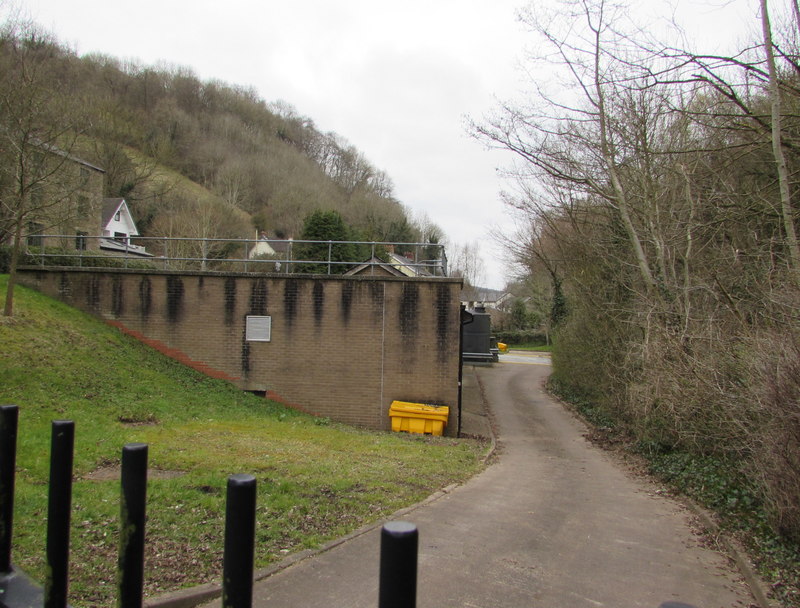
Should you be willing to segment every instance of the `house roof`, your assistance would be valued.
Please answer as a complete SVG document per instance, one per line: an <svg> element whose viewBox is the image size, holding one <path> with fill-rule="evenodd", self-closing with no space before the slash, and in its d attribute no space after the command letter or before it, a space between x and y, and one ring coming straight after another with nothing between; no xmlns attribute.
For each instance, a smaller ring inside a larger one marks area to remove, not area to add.
<svg viewBox="0 0 800 608"><path fill-rule="evenodd" d="M390 275L402 277L406 275L393 265L382 261L378 258L373 256L373 257L361 264L349 270L345 274L345 276L351 276L359 274L368 274L377 267Z"/></svg>
<svg viewBox="0 0 800 608"><path fill-rule="evenodd" d="M92 170L102 173L107 173L104 169L90 163L84 160L69 154L65 154L66 157L74 162L75 162Z"/></svg>
<svg viewBox="0 0 800 608"><path fill-rule="evenodd" d="M267 241L268 243L276 253L284 253L290 250L292 245L293 241L292 239L268 239Z"/></svg>
<svg viewBox="0 0 800 608"><path fill-rule="evenodd" d="M43 149L47 151L67 159L71 161L84 166L88 168L102 173L106 173L105 170L86 161L65 151L50 143L44 142L36 138L33 143Z"/></svg>
<svg viewBox="0 0 800 608"><path fill-rule="evenodd" d="M131 255L143 257L154 257L154 255L146 251L145 247L128 243L121 243L110 238L100 238L100 249L121 252Z"/></svg>
<svg viewBox="0 0 800 608"><path fill-rule="evenodd" d="M127 205L124 198L107 198L103 200L102 219L102 226L107 226L108 224L123 204Z"/></svg>
<svg viewBox="0 0 800 608"><path fill-rule="evenodd" d="M496 302L507 292L487 288L471 286L466 286L461 293L461 300L464 301L487 302Z"/></svg>
<svg viewBox="0 0 800 608"><path fill-rule="evenodd" d="M391 251L388 254L393 266L398 269L406 276L431 276L431 273L424 266L405 256L404 256Z"/></svg>
<svg viewBox="0 0 800 608"><path fill-rule="evenodd" d="M395 276L416 277L428 277L432 275L425 267L408 258L393 252L388 252L389 261L384 261L374 255L368 260L346 272L345 275L351 275L363 273L368 269L379 268L391 275Z"/></svg>

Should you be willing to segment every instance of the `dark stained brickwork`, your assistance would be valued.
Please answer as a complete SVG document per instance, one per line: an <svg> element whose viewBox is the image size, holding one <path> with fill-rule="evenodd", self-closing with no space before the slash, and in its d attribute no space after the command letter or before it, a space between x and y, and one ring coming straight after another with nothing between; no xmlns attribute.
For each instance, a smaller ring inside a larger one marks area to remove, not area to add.
<svg viewBox="0 0 800 608"><path fill-rule="evenodd" d="M177 323L180 319L184 305L184 283L181 277L173 275L166 276L167 281L166 292L167 315L170 322Z"/></svg>
<svg viewBox="0 0 800 608"><path fill-rule="evenodd" d="M393 400L445 405L452 409L446 434L454 434L457 428L460 281L455 279L407 279L396 277L318 277L202 274L125 270L111 272L82 269L53 272L22 268L19 282L97 316L164 353L211 376L234 382L240 389L264 392L268 396L309 413L372 429L390 429L388 410ZM247 315L272 316L272 331L269 343L245 340Z"/></svg>
<svg viewBox="0 0 800 608"><path fill-rule="evenodd" d="M140 278L138 287L139 299L139 313L142 320L146 321L150 314L152 306L152 286L149 277L145 276Z"/></svg>
<svg viewBox="0 0 800 608"><path fill-rule="evenodd" d="M325 301L325 291L324 289L325 285L323 281L315 281L313 285L313 293L314 315L315 322L317 326L321 325L323 317Z"/></svg>
<svg viewBox="0 0 800 608"><path fill-rule="evenodd" d="M299 281L292 279L288 279L283 282L283 305L283 315L285 326L290 330L297 316L300 303L300 288Z"/></svg>
<svg viewBox="0 0 800 608"><path fill-rule="evenodd" d="M119 318L124 313L124 302L123 283L121 279L118 275L112 276L112 314L114 318Z"/></svg>
<svg viewBox="0 0 800 608"><path fill-rule="evenodd" d="M249 314L254 315L267 315L268 295L267 281L262 278L249 281L250 299ZM234 287L232 291L236 291Z"/></svg>
<svg viewBox="0 0 800 608"><path fill-rule="evenodd" d="M224 308L224 316L226 325L233 325L235 317L237 289L237 282L235 278L231 277L227 277L224 282L224 300L223 304Z"/></svg>

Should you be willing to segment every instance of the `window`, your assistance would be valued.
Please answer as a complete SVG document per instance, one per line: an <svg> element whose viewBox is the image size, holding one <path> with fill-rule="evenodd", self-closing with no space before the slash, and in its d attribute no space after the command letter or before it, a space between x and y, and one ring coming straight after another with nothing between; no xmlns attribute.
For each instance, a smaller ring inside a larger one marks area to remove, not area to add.
<svg viewBox="0 0 800 608"><path fill-rule="evenodd" d="M261 342L269 342L271 339L271 316L246 316L246 341Z"/></svg>
<svg viewBox="0 0 800 608"><path fill-rule="evenodd" d="M42 235L43 225L38 223L28 223L28 235L26 240L29 247L43 247L44 243L44 239Z"/></svg>
<svg viewBox="0 0 800 608"><path fill-rule="evenodd" d="M87 196L81 195L77 197L78 210L78 214L80 217L84 217L88 216L90 209L89 200Z"/></svg>
<svg viewBox="0 0 800 608"><path fill-rule="evenodd" d="M115 232L114 235L114 240L121 243L126 244L128 243L128 235L125 233L119 232Z"/></svg>
<svg viewBox="0 0 800 608"><path fill-rule="evenodd" d="M88 238L87 240L88 233L86 232L79 231L76 233L75 244L75 250L83 251L87 249L87 244Z"/></svg>
<svg viewBox="0 0 800 608"><path fill-rule="evenodd" d="M114 218L115 221L120 221L121 217L121 212L118 210L115 215Z"/></svg>

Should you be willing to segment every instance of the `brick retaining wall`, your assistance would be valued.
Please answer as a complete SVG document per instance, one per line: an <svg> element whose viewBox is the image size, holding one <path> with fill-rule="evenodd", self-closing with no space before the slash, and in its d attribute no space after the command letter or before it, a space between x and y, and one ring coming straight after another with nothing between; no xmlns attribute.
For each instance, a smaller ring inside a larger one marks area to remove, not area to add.
<svg viewBox="0 0 800 608"><path fill-rule="evenodd" d="M312 414L375 429L390 429L388 411L392 400L398 400L451 406L446 434L455 435L457 424L460 312L460 279L412 279L377 277L330 277L286 275L219 274L85 269L49 270L26 268L19 271L19 282L97 316L168 355L211 376L228 380L245 390L258 391ZM246 317L271 318L270 341L246 341Z"/></svg>

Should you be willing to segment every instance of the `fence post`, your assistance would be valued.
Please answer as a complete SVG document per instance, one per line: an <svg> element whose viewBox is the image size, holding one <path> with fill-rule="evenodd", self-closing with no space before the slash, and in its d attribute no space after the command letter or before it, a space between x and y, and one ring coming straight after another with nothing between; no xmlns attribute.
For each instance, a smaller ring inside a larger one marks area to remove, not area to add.
<svg viewBox="0 0 800 608"><path fill-rule="evenodd" d="M226 516L223 563L223 595L222 604L223 608L251 608L252 604L256 499L256 479L250 474L238 474L228 477L226 504Z"/></svg>
<svg viewBox="0 0 800 608"><path fill-rule="evenodd" d="M117 578L118 584L118 608L141 608L143 599L145 522L148 454L148 444L138 443L125 444L122 451L121 474L120 532Z"/></svg>
<svg viewBox="0 0 800 608"><path fill-rule="evenodd" d="M52 421L51 451L46 552L47 558L47 572L44 588L44 608L66 608L67 602L70 524L74 438L74 422L69 420Z"/></svg>
<svg viewBox="0 0 800 608"><path fill-rule="evenodd" d="M394 521L384 524L381 533L380 562L379 593L379 608L415 608L416 604L418 537L417 527L413 524L401 521Z"/></svg>
<svg viewBox="0 0 800 608"><path fill-rule="evenodd" d="M1 405L0 410L0 573L7 573L11 571L11 546L13 526L14 486L15 482L16 452L18 421L18 407L14 405Z"/></svg>

